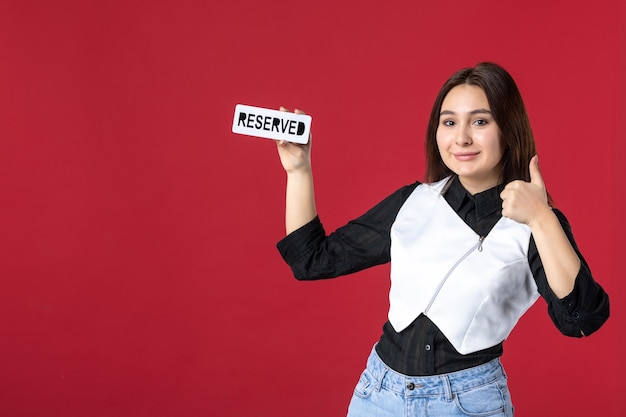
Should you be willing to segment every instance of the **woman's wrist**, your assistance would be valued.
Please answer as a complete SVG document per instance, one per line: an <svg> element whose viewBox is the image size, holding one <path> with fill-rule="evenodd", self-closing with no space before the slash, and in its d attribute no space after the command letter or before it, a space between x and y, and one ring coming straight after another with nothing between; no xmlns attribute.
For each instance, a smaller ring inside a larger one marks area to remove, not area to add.
<svg viewBox="0 0 626 417"><path fill-rule="evenodd" d="M312 177L312 171L310 166L304 167L287 171L286 172L289 181L302 181L304 180L309 181Z"/></svg>
<svg viewBox="0 0 626 417"><path fill-rule="evenodd" d="M546 205L537 211L529 222L528 225L534 233L552 229L550 228L559 227L560 229L560 224L556 216L550 207Z"/></svg>

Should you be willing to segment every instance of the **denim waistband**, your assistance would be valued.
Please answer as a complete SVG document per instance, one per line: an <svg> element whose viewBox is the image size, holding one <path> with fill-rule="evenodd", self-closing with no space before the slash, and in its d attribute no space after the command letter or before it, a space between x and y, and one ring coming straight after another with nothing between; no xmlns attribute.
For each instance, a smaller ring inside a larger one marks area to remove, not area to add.
<svg viewBox="0 0 626 417"><path fill-rule="evenodd" d="M466 391L495 381L506 376L498 357L482 365L455 372L431 376L408 376L397 372L385 365L376 352L374 347L368 359L366 369L374 379L377 389L383 388L409 396L422 396L441 395L450 396L454 393Z"/></svg>

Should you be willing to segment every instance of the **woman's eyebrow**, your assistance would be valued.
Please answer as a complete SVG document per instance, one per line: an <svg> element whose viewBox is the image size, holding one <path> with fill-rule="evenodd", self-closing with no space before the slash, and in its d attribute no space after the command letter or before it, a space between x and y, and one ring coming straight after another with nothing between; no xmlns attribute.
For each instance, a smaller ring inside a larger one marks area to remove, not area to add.
<svg viewBox="0 0 626 417"><path fill-rule="evenodd" d="M470 112L470 114L491 114L491 112L489 109L481 108L479 109L477 109Z"/></svg>
<svg viewBox="0 0 626 417"><path fill-rule="evenodd" d="M476 109L469 112L469 114L473 115L476 114L491 114L490 110L483 108L479 108L481 109ZM456 113L450 110L443 110L440 112L440 116L445 115L455 115Z"/></svg>

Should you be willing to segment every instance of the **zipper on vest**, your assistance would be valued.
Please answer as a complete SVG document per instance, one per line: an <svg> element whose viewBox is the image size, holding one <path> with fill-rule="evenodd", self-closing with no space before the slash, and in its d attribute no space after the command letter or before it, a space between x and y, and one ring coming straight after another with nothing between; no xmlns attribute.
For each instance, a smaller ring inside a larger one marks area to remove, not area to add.
<svg viewBox="0 0 626 417"><path fill-rule="evenodd" d="M482 252L483 249L482 244L485 238L484 236L480 236L478 242L459 259L457 261L447 273L441 281L438 286L435 292L424 311L424 314L427 314L442 288L449 277L459 264L471 254L475 250Z"/></svg>
<svg viewBox="0 0 626 417"><path fill-rule="evenodd" d="M484 236L480 236L478 245L477 250L480 252L482 252L483 249L482 244L485 238Z"/></svg>

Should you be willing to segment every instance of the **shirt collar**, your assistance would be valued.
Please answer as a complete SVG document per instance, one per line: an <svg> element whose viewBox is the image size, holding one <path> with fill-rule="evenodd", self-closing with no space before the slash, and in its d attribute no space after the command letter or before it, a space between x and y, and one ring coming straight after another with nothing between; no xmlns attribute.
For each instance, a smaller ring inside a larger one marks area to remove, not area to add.
<svg viewBox="0 0 626 417"><path fill-rule="evenodd" d="M451 180L451 184L445 192L445 197L448 203L457 213L463 205L472 202L475 206L477 218L483 218L497 211L500 211L502 207L502 200L499 195L504 188L504 184L501 184L479 193L471 195L462 185L456 175Z"/></svg>

